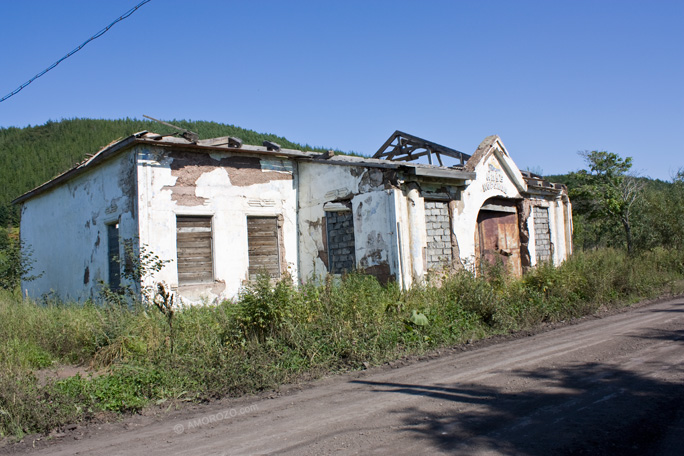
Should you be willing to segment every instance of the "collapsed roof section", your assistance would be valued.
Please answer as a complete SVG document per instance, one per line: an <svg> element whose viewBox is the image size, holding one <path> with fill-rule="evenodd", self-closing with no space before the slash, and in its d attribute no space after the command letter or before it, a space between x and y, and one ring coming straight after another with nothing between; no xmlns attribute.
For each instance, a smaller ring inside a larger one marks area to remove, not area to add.
<svg viewBox="0 0 684 456"><path fill-rule="evenodd" d="M430 165L435 165L433 155L436 159L440 166L444 167L442 159L442 155L454 158L460 161L460 166L463 166L471 156L462 152L450 148L397 130L390 137L374 155L373 158L395 161L413 161L423 156L426 156Z"/></svg>

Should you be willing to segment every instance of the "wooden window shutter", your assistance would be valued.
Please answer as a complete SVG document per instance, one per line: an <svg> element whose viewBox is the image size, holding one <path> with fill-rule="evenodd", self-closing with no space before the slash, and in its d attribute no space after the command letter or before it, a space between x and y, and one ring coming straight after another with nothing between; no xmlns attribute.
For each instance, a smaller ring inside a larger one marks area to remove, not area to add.
<svg viewBox="0 0 684 456"><path fill-rule="evenodd" d="M266 272L271 278L279 278L281 275L279 245L279 233L277 217L247 217L249 269L248 272L250 279L253 279L260 273Z"/></svg>
<svg viewBox="0 0 684 456"><path fill-rule="evenodd" d="M178 277L179 285L213 282L212 239L211 217L201 216L177 216L177 243Z"/></svg>

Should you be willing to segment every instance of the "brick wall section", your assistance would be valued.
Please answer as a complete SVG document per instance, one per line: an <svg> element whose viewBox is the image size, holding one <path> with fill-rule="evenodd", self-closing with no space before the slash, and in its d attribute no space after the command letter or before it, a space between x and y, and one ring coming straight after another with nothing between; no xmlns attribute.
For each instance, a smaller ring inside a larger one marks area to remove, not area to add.
<svg viewBox="0 0 684 456"><path fill-rule="evenodd" d="M538 263L540 262L551 261L552 246L550 238L549 217L548 209L543 207L533 207L533 212L535 236L536 259Z"/></svg>
<svg viewBox="0 0 684 456"><path fill-rule="evenodd" d="M337 274L352 270L355 266L356 262L355 255L355 246L353 222L353 216L351 211L345 212L326 212L327 237L329 260L329 269L330 273Z"/></svg>
<svg viewBox="0 0 684 456"><path fill-rule="evenodd" d="M448 206L448 202L435 202L425 201L425 211L427 234L427 248L426 257L428 269L438 269L442 267L451 265L452 261L451 231L450 224Z"/></svg>

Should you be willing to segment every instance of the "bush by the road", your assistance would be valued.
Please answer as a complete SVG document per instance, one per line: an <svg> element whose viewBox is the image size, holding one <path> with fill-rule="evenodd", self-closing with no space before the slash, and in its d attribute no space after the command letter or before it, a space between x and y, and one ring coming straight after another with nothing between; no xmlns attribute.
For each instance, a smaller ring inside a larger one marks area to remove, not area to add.
<svg viewBox="0 0 684 456"><path fill-rule="evenodd" d="M253 282L234 302L178 309L172 314L160 312L153 304L122 308L118 303L80 304L47 301L38 303L22 298L20 293L0 290L0 436L18 436L33 432L46 432L72 422L84 421L102 412L136 412L147 405L184 400L199 400L257 392L300 379L382 363L397 358L492 335L520 330L545 322L555 322L593 313L602 308L617 307L660 294L681 292L684 275L684 252L659 249L630 257L621 251L607 249L575 254L560 267L538 266L519 280L508 277L496 266L477 277L467 271L443 276L403 292L395 283L383 287L372 277L352 273L336 280L330 276L318 284L294 284L287 278L272 286L266 277ZM87 366L94 374L61 378L49 375L50 369L63 364Z"/></svg>

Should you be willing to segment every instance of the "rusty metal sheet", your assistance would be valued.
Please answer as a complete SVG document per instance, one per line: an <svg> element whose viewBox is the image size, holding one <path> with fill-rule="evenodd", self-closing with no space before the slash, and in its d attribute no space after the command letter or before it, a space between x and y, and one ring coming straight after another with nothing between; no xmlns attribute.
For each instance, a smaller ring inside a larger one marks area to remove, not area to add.
<svg viewBox="0 0 684 456"><path fill-rule="evenodd" d="M520 258L520 240L518 228L518 220L517 213L500 212L488 211L484 210L479 213L478 218L479 252L481 262L485 261L489 264L495 264L500 261L505 265L509 272L515 276L520 276L522 272Z"/></svg>

